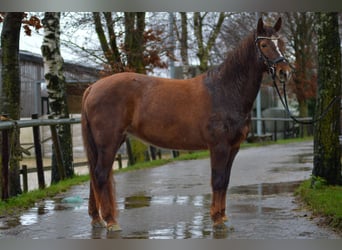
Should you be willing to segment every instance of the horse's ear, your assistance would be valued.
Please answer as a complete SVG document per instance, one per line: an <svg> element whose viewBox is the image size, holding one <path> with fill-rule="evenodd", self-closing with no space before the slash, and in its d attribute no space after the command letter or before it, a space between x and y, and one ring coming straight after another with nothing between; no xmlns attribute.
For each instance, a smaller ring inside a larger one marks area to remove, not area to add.
<svg viewBox="0 0 342 250"><path fill-rule="evenodd" d="M262 18L260 17L258 21L257 30L257 34L261 34L264 33L264 24Z"/></svg>
<svg viewBox="0 0 342 250"><path fill-rule="evenodd" d="M274 28L274 29L277 33L279 31L281 27L282 21L281 17L279 17L276 23L273 28Z"/></svg>

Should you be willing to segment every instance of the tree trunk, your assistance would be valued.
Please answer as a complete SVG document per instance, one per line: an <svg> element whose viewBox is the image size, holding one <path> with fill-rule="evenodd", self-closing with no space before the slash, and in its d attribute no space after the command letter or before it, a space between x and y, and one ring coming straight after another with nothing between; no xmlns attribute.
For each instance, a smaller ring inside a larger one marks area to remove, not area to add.
<svg viewBox="0 0 342 250"><path fill-rule="evenodd" d="M145 50L144 32L145 30L145 12L125 12L125 49L127 57L127 67L131 70L138 73L146 74L146 71L144 63L144 57L143 53Z"/></svg>
<svg viewBox="0 0 342 250"><path fill-rule="evenodd" d="M44 39L41 48L44 61L45 77L49 96L50 114L50 118L58 119L63 118L68 118L69 115L66 98L66 88L65 79L63 73L63 59L60 52L60 12L46 12L44 18L42 21L44 29ZM63 165L65 169L66 177L72 177L74 174L72 148L72 141L70 125L66 124L57 126L57 132L60 143ZM60 176L58 171L55 154L53 149L52 166L52 175L51 182L55 183L64 177Z"/></svg>
<svg viewBox="0 0 342 250"><path fill-rule="evenodd" d="M146 71L144 63L144 57L143 53L145 49L144 45L145 43L144 39L145 23L145 12L125 12L125 49L127 57L127 66L128 70L143 74L146 74ZM139 162L143 162L149 160L148 146L136 139L130 137L130 144L132 156L129 157L130 161L129 164L132 165Z"/></svg>
<svg viewBox="0 0 342 250"><path fill-rule="evenodd" d="M0 109L1 113L6 113L10 119L16 120L20 119L20 104L21 84L20 77L19 54L19 44L21 23L23 18L24 12L11 12L6 14L3 24L1 36L1 46L2 54L1 58L2 62L2 81L0 91L1 91L0 98ZM20 185L19 165L21 157L20 143L19 138L20 129L12 129L9 135L10 149L9 172L9 195L14 196L22 192Z"/></svg>
<svg viewBox="0 0 342 250"><path fill-rule="evenodd" d="M112 73L124 72L124 67L121 60L121 56L119 50L117 46L116 39L117 39L114 30L114 21L110 12L104 12L103 14L105 18L106 22L107 29L109 37L109 42L107 40L104 29L103 30L101 19L101 14L98 12L93 12L93 18L95 26L95 30L97 34L103 53L107 61L111 68Z"/></svg>
<svg viewBox="0 0 342 250"><path fill-rule="evenodd" d="M316 97L316 88L317 84L315 75L316 65L317 67L315 45L313 42L314 36L314 27L315 21L314 14L306 12L304 13L294 13L285 13L289 21L287 26L290 32L290 43L293 48L295 57L295 72L292 77L294 79L290 82L290 86L295 94L299 105L299 117L306 117L309 115L308 110L308 103ZM303 126L303 134L304 136L308 135L308 130L307 126Z"/></svg>
<svg viewBox="0 0 342 250"><path fill-rule="evenodd" d="M181 58L183 66L183 78L186 79L191 78L190 71L189 63L188 50L188 37L187 18L187 13L185 12L180 12L181 18L181 35L179 38L180 46L180 50Z"/></svg>
<svg viewBox="0 0 342 250"><path fill-rule="evenodd" d="M338 96L337 100L332 107L322 119L315 125L314 140L314 166L312 174L316 177L321 177L326 179L327 183L332 185L341 184L342 177L341 174L341 161L340 163L341 152L339 143L340 125L340 105L341 83L341 56L338 17L338 13L317 13L318 22L318 26L317 30L318 34L318 98L316 106L316 115L320 114L325 110L332 99Z"/></svg>

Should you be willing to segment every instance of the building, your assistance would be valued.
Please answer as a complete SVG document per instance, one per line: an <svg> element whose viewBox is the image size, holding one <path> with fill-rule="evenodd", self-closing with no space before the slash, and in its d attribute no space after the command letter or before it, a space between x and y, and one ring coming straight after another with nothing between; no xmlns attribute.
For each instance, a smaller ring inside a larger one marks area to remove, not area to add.
<svg viewBox="0 0 342 250"><path fill-rule="evenodd" d="M41 55L32 53L27 51L20 51L20 60L21 82L21 117L31 117L32 113L37 113L40 115L46 114L47 110L47 107L45 102L47 95L44 83L44 67ZM99 70L95 68L68 62L64 62L64 74L67 84L67 93L70 93L69 97L78 96L80 97L85 87L91 83L95 82L99 77ZM68 98L69 101L75 104L74 98ZM71 104L71 112L76 111ZM1 61L0 63L0 72L1 74ZM80 101L80 98L74 97L79 101ZM2 81L0 74L0 82ZM76 90L80 88L80 92Z"/></svg>
<svg viewBox="0 0 342 250"><path fill-rule="evenodd" d="M41 116L48 114L48 101L46 87L44 77L44 67L41 55L32 53L27 51L20 51L21 90L21 119L30 119L32 114L37 114ZM79 117L80 115L81 100L83 92L88 85L99 79L99 70L95 68L68 62L64 62L64 74L67 84L67 95L69 112L72 113L72 117ZM72 125L73 146L74 156L77 157L84 157L84 153L82 141L80 124ZM52 144L51 140L47 140L51 137L49 127L43 126L41 129L41 140L45 142L42 144L43 156L46 157L50 156L52 151ZM29 147L31 155L34 156L34 150L30 146L33 142L32 128L21 128L20 139L21 143L24 148ZM1 60L0 63L0 84L2 80L1 77Z"/></svg>

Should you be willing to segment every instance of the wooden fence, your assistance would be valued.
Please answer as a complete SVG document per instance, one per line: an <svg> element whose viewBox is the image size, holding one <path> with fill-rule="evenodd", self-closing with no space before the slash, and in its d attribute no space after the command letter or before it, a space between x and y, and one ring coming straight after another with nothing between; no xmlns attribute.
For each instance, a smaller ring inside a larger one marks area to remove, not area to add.
<svg viewBox="0 0 342 250"><path fill-rule="evenodd" d="M41 144L42 144L39 126L50 126L51 138L54 146L58 170L62 180L65 176L65 168L63 165L61 152L57 132L56 126L62 124L79 124L81 120L80 118L51 119L38 119L38 115L32 115L32 120L20 120L14 121L10 120L0 121L0 129L2 137L2 145L1 149L2 161L2 170L1 195L2 199L8 198L8 181L10 153L9 150L9 131L16 128L23 128L32 127L34 152L35 151L36 168L31 169L24 165L20 171L23 177L23 191L27 193L28 187L28 173L37 172L38 186L41 189L45 187L44 171L52 169L48 166L43 167ZM121 154L118 154L116 158L118 162L119 168L122 168L122 159ZM83 162L79 163L74 163L74 167L83 166L87 164L87 162Z"/></svg>

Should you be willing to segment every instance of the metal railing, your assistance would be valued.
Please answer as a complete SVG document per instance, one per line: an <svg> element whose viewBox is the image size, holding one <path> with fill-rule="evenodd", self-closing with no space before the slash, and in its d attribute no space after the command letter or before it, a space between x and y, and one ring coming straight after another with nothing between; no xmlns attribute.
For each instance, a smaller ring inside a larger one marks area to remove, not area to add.
<svg viewBox="0 0 342 250"><path fill-rule="evenodd" d="M309 131L312 130L312 124L299 124L295 122L290 118L280 117L279 118L273 117L266 117L262 118L252 117L252 131L250 132L252 135L256 135L255 134L253 127L253 121L260 121L263 123L262 127L263 135L268 134L272 135L272 140L277 141L279 133L283 133L283 138L298 137L303 137L304 135L304 127L310 128ZM273 122L273 128L271 132L267 131L265 122ZM302 121L311 121L313 117L303 117L299 118L296 118L297 120ZM280 122L281 123L287 123L286 125L282 124L283 127L287 127L288 128L279 129ZM310 131L309 134L311 134Z"/></svg>

